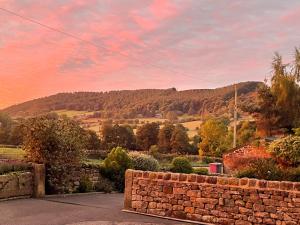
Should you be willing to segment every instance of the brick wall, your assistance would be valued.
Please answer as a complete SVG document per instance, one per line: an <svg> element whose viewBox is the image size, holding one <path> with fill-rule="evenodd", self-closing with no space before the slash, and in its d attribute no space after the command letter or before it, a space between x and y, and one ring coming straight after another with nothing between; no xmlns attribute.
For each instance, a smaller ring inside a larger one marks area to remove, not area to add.
<svg viewBox="0 0 300 225"><path fill-rule="evenodd" d="M126 172L125 205L125 209L138 212L162 216L203 222L211 224L234 224L238 225L263 224L290 225L295 225L300 224L300 183L270 181L242 178L244 179L210 176L204 176L192 174L188 175L184 174L153 172L148 172L129 170Z"/></svg>

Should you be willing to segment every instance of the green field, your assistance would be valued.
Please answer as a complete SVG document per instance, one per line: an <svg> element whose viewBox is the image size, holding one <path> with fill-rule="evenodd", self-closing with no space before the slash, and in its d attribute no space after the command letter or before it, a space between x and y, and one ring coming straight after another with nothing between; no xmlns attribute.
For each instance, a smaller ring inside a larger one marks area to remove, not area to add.
<svg viewBox="0 0 300 225"><path fill-rule="evenodd" d="M183 126L187 128L188 128L188 136L191 138L196 135L198 134L198 132L197 128L199 129L201 125L202 121L198 120L196 121L194 121L182 123Z"/></svg>
<svg viewBox="0 0 300 225"><path fill-rule="evenodd" d="M13 159L23 159L25 155L25 152L20 148L14 148L0 147L0 158Z"/></svg>
<svg viewBox="0 0 300 225"><path fill-rule="evenodd" d="M67 110L55 110L57 111L52 111L58 114L59 115L65 115L69 117L80 116L88 115L92 115L94 112L87 111L83 111Z"/></svg>

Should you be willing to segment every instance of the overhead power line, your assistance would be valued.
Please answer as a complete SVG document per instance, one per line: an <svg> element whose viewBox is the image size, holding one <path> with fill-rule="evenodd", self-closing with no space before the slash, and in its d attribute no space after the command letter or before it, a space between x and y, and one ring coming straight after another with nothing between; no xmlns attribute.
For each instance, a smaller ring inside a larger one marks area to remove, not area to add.
<svg viewBox="0 0 300 225"><path fill-rule="evenodd" d="M61 34L66 36L77 40L84 43L88 44L97 48L100 48L107 51L114 53L116 53L126 58L137 61L138 62L143 63L143 65L148 65L161 70L167 71L173 73L175 73L181 76L188 77L194 79L198 79L198 78L191 75L174 70L165 68L152 63L150 63L144 60L131 58L126 54L122 52L118 51L113 51L105 46L97 44L91 41L84 39L81 38L76 35L73 34L53 27L46 24L38 21L34 19L21 15L13 11L0 7L0 10L16 17L18 17L29 22L36 24L44 28Z"/></svg>

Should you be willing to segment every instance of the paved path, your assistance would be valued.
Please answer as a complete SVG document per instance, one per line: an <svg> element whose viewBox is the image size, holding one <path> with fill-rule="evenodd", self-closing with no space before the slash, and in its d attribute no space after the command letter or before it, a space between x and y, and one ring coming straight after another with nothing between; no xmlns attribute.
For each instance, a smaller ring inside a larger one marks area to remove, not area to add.
<svg viewBox="0 0 300 225"><path fill-rule="evenodd" d="M140 215L122 212L121 211L123 204L123 194L94 194L90 195L76 195L64 197L54 197L42 199L23 199L0 202L0 224L3 225L82 225L149 225L165 224L186 225L188 224L179 222Z"/></svg>

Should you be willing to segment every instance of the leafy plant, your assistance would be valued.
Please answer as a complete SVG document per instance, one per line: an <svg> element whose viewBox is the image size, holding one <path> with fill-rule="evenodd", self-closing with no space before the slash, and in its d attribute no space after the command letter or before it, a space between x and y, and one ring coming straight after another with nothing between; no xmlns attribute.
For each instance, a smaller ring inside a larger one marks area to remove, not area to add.
<svg viewBox="0 0 300 225"><path fill-rule="evenodd" d="M289 136L276 140L270 144L269 148L269 152L281 163L285 165L294 166L296 166L300 164L300 136Z"/></svg>
<svg viewBox="0 0 300 225"><path fill-rule="evenodd" d="M183 173L188 173L188 174L193 172L193 169L190 162L189 161L186 157L177 157L173 159L172 164L171 170L172 172Z"/></svg>
<svg viewBox="0 0 300 225"><path fill-rule="evenodd" d="M285 173L282 169L277 166L275 161L271 159L258 159L253 162L248 167L237 172L236 177L240 177L238 178L244 177L260 179L271 180L280 180L284 179Z"/></svg>
<svg viewBox="0 0 300 225"><path fill-rule="evenodd" d="M288 173L289 180L295 182L300 182L300 167L296 167L298 168L291 168L289 169L287 175Z"/></svg>
<svg viewBox="0 0 300 225"><path fill-rule="evenodd" d="M159 164L157 160L151 156L137 152L133 152L129 154L131 155L130 156L132 161L133 168L137 170L150 171L158 171L159 167Z"/></svg>
<svg viewBox="0 0 300 225"><path fill-rule="evenodd" d="M117 190L121 191L121 193L124 189L125 179L125 171L130 168L132 168L132 163L130 158L126 150L120 147L117 147L112 149L112 150L104 161L104 173L106 177L115 183Z"/></svg>

